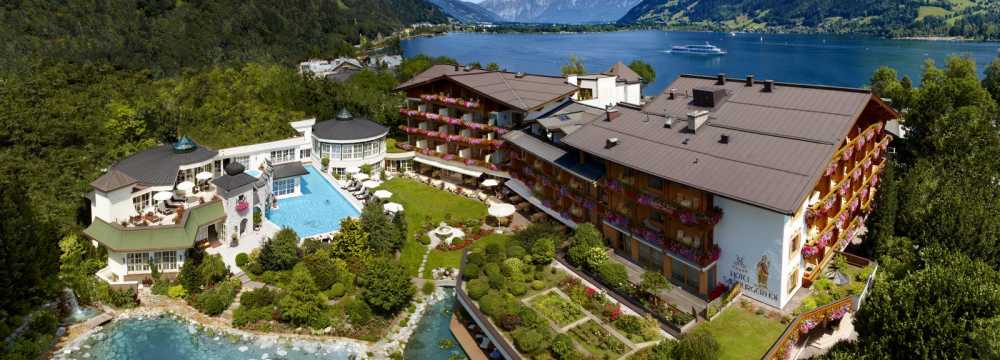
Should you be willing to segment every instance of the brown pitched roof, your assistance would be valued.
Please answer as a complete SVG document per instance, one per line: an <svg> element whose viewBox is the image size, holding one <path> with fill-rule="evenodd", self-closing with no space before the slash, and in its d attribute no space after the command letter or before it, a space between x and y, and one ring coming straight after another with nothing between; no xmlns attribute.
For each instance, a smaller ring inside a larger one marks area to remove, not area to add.
<svg viewBox="0 0 1000 360"><path fill-rule="evenodd" d="M523 111L528 111L550 102L569 95L577 90L576 86L566 83L564 78L560 77L529 74L520 75L510 72L456 69L453 65L436 65L398 86L395 90L401 90L426 83L443 79L448 79L493 100Z"/></svg>
<svg viewBox="0 0 1000 360"><path fill-rule="evenodd" d="M594 121L562 139L563 143L611 161L718 195L787 214L796 212L819 178L835 152L861 113L874 97L867 90L823 87L776 83L772 93L762 92L760 82L748 88L743 81L732 80L723 86L717 86L715 78L681 75L667 89L664 93L641 109L629 106L618 106L621 115L611 121ZM724 100L711 109L691 105L693 88L722 87L727 91ZM685 130L688 113L695 110L709 110L709 119L695 134ZM607 138L619 138L618 145L605 149ZM729 135L729 144L719 143L720 135ZM668 129L663 125L671 117L675 125ZM669 89L675 89L675 99L669 99Z"/></svg>
<svg viewBox="0 0 1000 360"><path fill-rule="evenodd" d="M623 81L627 83L637 83L642 81L641 77L633 70L623 63L624 62L619 61L603 74L610 75L614 75L619 77L619 81Z"/></svg>
<svg viewBox="0 0 1000 360"><path fill-rule="evenodd" d="M99 177L91 183L91 186L100 191L105 192L109 192L137 183L137 180L120 171L113 169L111 169Z"/></svg>

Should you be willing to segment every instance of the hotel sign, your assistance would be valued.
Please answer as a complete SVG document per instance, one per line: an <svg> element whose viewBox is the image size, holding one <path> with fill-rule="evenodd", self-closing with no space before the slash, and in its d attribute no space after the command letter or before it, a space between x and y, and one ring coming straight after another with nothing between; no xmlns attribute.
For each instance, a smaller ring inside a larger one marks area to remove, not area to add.
<svg viewBox="0 0 1000 360"><path fill-rule="evenodd" d="M730 273L728 275L731 283L738 282L742 284L742 291L752 297L762 301L769 301L776 304L781 302L778 292L772 290L768 284L771 277L771 263L767 254L763 254L752 269L747 267L742 256L738 256L732 265Z"/></svg>

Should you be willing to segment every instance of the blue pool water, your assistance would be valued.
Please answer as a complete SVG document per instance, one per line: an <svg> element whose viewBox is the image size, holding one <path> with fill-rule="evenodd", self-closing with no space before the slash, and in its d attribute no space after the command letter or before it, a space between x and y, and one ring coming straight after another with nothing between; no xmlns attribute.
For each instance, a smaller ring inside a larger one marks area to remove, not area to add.
<svg viewBox="0 0 1000 360"><path fill-rule="evenodd" d="M131 319L119 321L91 336L76 350L66 357L72 359L90 359L113 360L139 359L152 360L166 359L221 360L268 359L304 360L319 359L350 359L356 350L337 343L283 343L245 340L241 337L218 334L196 329L193 325L169 316L140 319Z"/></svg>
<svg viewBox="0 0 1000 360"><path fill-rule="evenodd" d="M308 174L301 177L301 196L279 199L277 209L270 209L266 217L281 228L288 227L293 229L302 238L339 230L341 219L348 217L354 217L360 214L312 165L305 166Z"/></svg>
<svg viewBox="0 0 1000 360"><path fill-rule="evenodd" d="M454 355L459 355L455 358L468 358L451 332L449 327L453 309L456 301L453 288L445 288L446 297L432 305L423 316L417 326L405 349L404 354L404 359L448 360ZM452 347L444 350L438 345L445 338L452 342Z"/></svg>

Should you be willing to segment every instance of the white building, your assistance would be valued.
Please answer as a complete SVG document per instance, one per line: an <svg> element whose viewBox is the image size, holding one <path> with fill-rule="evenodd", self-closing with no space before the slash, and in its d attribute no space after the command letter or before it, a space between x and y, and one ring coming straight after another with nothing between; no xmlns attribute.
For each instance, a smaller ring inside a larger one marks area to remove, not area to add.
<svg viewBox="0 0 1000 360"><path fill-rule="evenodd" d="M607 71L599 74L577 75L567 75L567 82L578 87L579 91L573 96L573 100L592 107L604 108L617 105L618 103L623 102L637 105L641 105L641 77L622 62L618 62Z"/></svg>
<svg viewBox="0 0 1000 360"><path fill-rule="evenodd" d="M312 159L316 164L322 164L324 158L328 159L328 171L335 176L343 175L346 168L368 166L372 168L373 174L381 171L386 152L386 137L388 133L388 128L364 118L356 118L346 110L342 110L335 119L317 123L313 126L310 134L313 148Z"/></svg>

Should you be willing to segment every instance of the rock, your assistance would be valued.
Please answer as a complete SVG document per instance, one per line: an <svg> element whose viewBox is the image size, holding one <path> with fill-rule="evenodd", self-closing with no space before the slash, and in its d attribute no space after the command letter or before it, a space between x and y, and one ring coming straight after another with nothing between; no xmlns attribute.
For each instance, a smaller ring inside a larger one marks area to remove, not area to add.
<svg viewBox="0 0 1000 360"><path fill-rule="evenodd" d="M250 349L246 346L240 346L238 349L238 351L243 352L245 352L249 350Z"/></svg>

